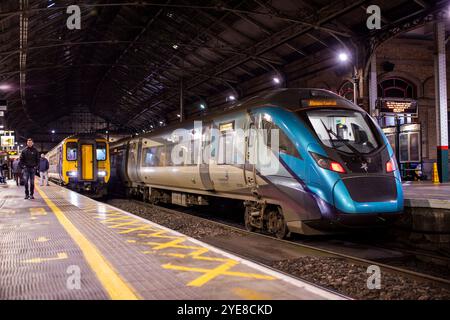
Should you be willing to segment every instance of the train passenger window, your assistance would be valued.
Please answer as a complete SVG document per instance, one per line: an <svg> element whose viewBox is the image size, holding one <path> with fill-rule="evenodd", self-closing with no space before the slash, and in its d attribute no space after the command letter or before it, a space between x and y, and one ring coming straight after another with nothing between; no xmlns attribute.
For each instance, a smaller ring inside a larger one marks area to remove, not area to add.
<svg viewBox="0 0 450 320"><path fill-rule="evenodd" d="M66 158L68 161L73 161L77 160L77 149L78 147L76 142L69 142L70 143L67 143L66 148L67 152L66 150L67 155Z"/></svg>
<svg viewBox="0 0 450 320"><path fill-rule="evenodd" d="M144 167L159 166L160 158L159 159L160 153L160 151L158 154L158 149L161 149L158 147L152 147L150 148L144 148L143 151L144 158L143 165Z"/></svg>
<svg viewBox="0 0 450 320"><path fill-rule="evenodd" d="M172 158L171 154L174 147L174 144L168 144L167 146L166 144L165 153L167 162L166 165L169 166L173 166Z"/></svg>
<svg viewBox="0 0 450 320"><path fill-rule="evenodd" d="M96 154L96 160L99 161L105 161L106 159L106 144L104 143L97 143Z"/></svg>
<svg viewBox="0 0 450 320"><path fill-rule="evenodd" d="M264 133L266 141L266 145L268 148L272 148L272 137L271 130L278 129L279 141L279 149L280 153L286 154L302 159L296 147L286 134L285 135L284 131L271 121L266 120L268 119L263 119L262 122L263 128L265 132Z"/></svg>

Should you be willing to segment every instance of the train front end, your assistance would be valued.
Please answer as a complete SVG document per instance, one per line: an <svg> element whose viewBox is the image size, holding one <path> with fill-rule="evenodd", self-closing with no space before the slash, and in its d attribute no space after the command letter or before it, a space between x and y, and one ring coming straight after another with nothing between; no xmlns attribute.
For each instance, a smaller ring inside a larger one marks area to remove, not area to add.
<svg viewBox="0 0 450 320"><path fill-rule="evenodd" d="M393 151L382 131L374 120L362 109L337 96L334 98L305 100L302 107L297 113L308 127L314 138L307 146L307 152L310 164L309 171L308 188L316 195L322 217L322 221L311 221L307 224L313 227L323 227L324 223L330 226L358 227L383 225L398 218L403 210L403 194L400 175Z"/></svg>
<svg viewBox="0 0 450 320"><path fill-rule="evenodd" d="M102 196L106 194L106 184L109 182L110 174L109 147L107 141L102 138L81 137L74 140L68 140L65 146L65 167L63 171L66 177L69 187L80 192L86 192L93 196Z"/></svg>

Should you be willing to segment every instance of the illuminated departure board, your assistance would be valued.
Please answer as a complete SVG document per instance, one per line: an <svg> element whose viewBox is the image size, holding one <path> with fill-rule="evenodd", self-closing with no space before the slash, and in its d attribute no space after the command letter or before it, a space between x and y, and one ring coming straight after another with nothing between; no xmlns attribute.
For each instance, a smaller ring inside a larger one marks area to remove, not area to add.
<svg viewBox="0 0 450 320"><path fill-rule="evenodd" d="M377 99L377 105L381 113L398 114L417 114L418 108L417 101L413 100L409 100L397 99L399 100L391 99Z"/></svg>

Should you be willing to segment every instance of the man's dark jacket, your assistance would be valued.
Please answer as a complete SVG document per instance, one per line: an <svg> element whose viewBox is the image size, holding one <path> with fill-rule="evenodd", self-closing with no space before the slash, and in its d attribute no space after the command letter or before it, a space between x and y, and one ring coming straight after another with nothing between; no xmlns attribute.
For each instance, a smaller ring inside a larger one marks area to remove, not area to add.
<svg viewBox="0 0 450 320"><path fill-rule="evenodd" d="M23 168L36 168L39 164L39 160L40 158L38 150L34 147L32 145L31 149L30 147L26 147L26 148L22 150L20 157L20 166Z"/></svg>

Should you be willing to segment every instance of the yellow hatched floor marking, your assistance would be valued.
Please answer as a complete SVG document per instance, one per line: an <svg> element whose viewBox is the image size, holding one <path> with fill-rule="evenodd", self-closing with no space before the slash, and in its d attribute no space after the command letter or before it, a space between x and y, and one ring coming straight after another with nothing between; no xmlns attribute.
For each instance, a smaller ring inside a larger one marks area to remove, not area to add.
<svg viewBox="0 0 450 320"><path fill-rule="evenodd" d="M199 287L212 280L219 276L224 275L228 276L248 278L268 280L275 280L275 278L271 276L260 274L241 272L227 271L231 268L240 263L239 262L231 259L213 269L200 268L194 267L189 267L171 264L171 263L163 265L163 268L172 270L187 271L192 272L203 273L203 275L188 283L187 286L194 286Z"/></svg>
<svg viewBox="0 0 450 320"><path fill-rule="evenodd" d="M211 250L201 246L184 244L188 239L186 236L170 235L170 231L163 229L144 223L140 220L119 212L113 212L104 217L98 217L108 228L114 229L120 234L128 234L145 229L145 233L139 232L137 236L146 239L143 241L139 241L132 239L128 239L127 242L142 245L148 246L152 249L141 252L145 254L157 254L179 258L190 258L194 260L201 260L211 262L217 262L220 264L211 269L176 265L170 263L162 265L163 268L173 270L203 273L203 274L186 285L199 287L220 276L226 276L268 280L275 280L275 277L263 274L230 271L230 269L240 263L234 259L218 257L204 256ZM188 250L188 253L172 252L164 252L170 249L180 250ZM248 292L241 295L247 294L247 298L254 297ZM153 240L167 240L166 242L156 241L150 241Z"/></svg>
<svg viewBox="0 0 450 320"><path fill-rule="evenodd" d="M46 203L54 213L60 223L69 234L82 251L87 262L96 275L102 285L107 292L111 299L130 300L135 300L139 298L130 285L126 283L110 264L102 255L98 249L76 228L64 214L39 187L36 187L39 193Z"/></svg>

